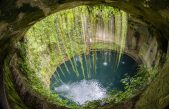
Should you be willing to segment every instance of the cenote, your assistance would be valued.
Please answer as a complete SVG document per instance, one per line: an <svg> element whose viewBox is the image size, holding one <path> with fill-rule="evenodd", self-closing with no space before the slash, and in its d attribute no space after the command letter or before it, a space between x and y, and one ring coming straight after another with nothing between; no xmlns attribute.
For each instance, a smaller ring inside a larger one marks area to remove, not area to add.
<svg viewBox="0 0 169 109"><path fill-rule="evenodd" d="M124 79L127 75L131 77L133 77L136 73L138 68L138 64L134 59L127 55L127 54L123 53L122 52L121 57L118 52L112 51L93 51L87 54L83 54L80 56L75 56L70 60L66 61L59 66L54 74L51 79L51 90L54 92L58 93L61 98L69 100L70 102L74 102L80 105L84 104L89 101L98 100L105 98L109 96L109 92L113 90L125 91L124 87L120 79Z"/></svg>
<svg viewBox="0 0 169 109"><path fill-rule="evenodd" d="M57 10L53 10L54 7L53 2L45 5L46 1L36 0L28 2L20 2L23 0L18 0L14 10L18 12L12 19L4 19L0 24L4 25L0 27L2 39L1 45L5 44L0 51L3 62L1 63L3 74L0 76L4 86L1 88L5 98L0 97L0 99L10 105L11 109L167 109L168 105L168 94L169 90L167 81L168 79L169 64L166 60L168 55L168 40L160 38L164 36L163 31L159 31L165 22L157 22L165 13L166 9L158 10L157 17L152 23L148 22L150 20L152 14L154 19L157 10L152 13L152 9L153 7L146 4L144 8L141 7L145 1L141 1L135 6L136 2L124 1L96 1L100 4L95 4L95 2L91 1L92 4L88 5L80 1L82 4L73 5L76 1L65 3L70 0L64 0L56 5ZM19 9L24 9L28 7L32 12L17 11ZM4 16L5 12L10 12L12 8L10 7L8 11L2 10ZM132 9L134 13L125 13ZM5 7L9 4L15 4L14 2L10 3L6 3ZM16 17L16 21L12 22L10 21ZM105 4L105 2L112 2L112 4ZM154 24L159 25L156 29ZM4 18L12 17L10 13L9 16ZM12 38L7 37L11 34ZM131 7L130 7L126 4L131 4ZM119 4L119 6L115 6L115 4ZM122 10L128 8L130 10ZM10 41L10 44L5 43ZM43 12L45 16L42 17ZM39 3L36 5L33 3ZM119 7L119 9L114 7Z"/></svg>

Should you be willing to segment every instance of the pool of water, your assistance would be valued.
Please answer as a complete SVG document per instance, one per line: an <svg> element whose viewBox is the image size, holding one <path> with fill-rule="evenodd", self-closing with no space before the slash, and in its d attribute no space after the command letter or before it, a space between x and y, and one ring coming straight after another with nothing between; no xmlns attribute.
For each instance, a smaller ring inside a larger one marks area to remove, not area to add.
<svg viewBox="0 0 169 109"><path fill-rule="evenodd" d="M105 98L108 96L108 92L115 89L118 90L124 91L124 87L122 83L121 84L121 79L125 78L125 75L133 76L136 74L138 66L137 62L126 54L122 54L120 60L119 59L119 55L117 52L109 51L98 51L94 52L91 52L87 55L82 54L81 56L76 56L70 60L62 64L57 68L55 73L54 74L51 79L51 90L59 94L62 98L67 99L71 101L81 105L86 103L87 101L91 101Z"/></svg>

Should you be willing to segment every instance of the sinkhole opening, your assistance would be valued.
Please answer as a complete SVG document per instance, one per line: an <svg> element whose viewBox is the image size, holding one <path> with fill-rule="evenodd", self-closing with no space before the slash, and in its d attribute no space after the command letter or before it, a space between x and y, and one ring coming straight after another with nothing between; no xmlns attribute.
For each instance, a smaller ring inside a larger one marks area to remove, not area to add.
<svg viewBox="0 0 169 109"><path fill-rule="evenodd" d="M119 61L119 53L114 51L93 51L87 54L83 54L80 56L75 56L69 60L65 61L64 63L57 67L55 72L51 79L51 83L50 87L53 92L58 93L60 97L69 101L70 103L73 102L79 105L82 105L88 102L95 100L100 100L108 97L110 92L113 90L125 91L124 85L122 84L121 80L125 78L127 74L129 77L133 77L136 73L138 68L138 63L132 58L126 54L121 54L121 57Z"/></svg>
<svg viewBox="0 0 169 109"><path fill-rule="evenodd" d="M35 98L39 98L45 99L47 103L51 103L57 106L63 106L73 108L83 105L87 109L86 106L91 106L90 103L96 103L95 99L101 103L96 106L102 106L102 102L111 103L118 103L129 100L140 94L153 79L157 73L157 65L159 64L161 53L158 48L158 44L155 36L157 35L154 30L150 30L148 26L138 20L135 20L135 17L119 9L113 7L102 5L85 5L62 11L53 14L38 22L27 31L26 36L16 44L17 50L16 57L13 58L13 63L14 69L18 68L24 78L22 83L26 83L25 87L29 87L28 90L36 94ZM28 96L26 92L24 96Z"/></svg>

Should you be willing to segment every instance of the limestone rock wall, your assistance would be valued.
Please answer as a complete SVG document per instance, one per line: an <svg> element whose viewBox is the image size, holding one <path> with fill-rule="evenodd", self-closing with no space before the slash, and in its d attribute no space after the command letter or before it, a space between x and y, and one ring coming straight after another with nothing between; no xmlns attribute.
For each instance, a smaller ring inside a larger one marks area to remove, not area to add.
<svg viewBox="0 0 169 109"><path fill-rule="evenodd" d="M163 40L165 43L161 43L160 50L166 51L165 47L166 47L166 42L165 39L169 39L169 10L168 5L169 7L169 1L165 0L121 0L117 1L111 0L99 0L95 1L89 0L52 0L48 1L44 0L0 0L0 87L1 85L0 94L0 100L2 105L5 109L9 109L4 90L3 81L3 72L2 68L4 60L7 55L13 46L13 44L23 37L28 28L39 20L52 13L64 9L69 8L83 4L98 4L102 3L120 8L147 22L150 25L154 26L159 31L160 35L156 41ZM141 97L139 102L136 104L137 109L163 109L163 108L167 109L167 105L169 104L168 95L168 88L169 66L167 62L164 66L161 71L160 69L159 75L156 79L145 92ZM154 60L154 56L156 55L154 48L152 54L153 54L152 58L149 63L152 64L151 60ZM136 43L133 38L133 45L130 46L133 48L137 48ZM146 61L148 59L145 57ZM151 40L147 41L150 42ZM154 43L156 42L151 41Z"/></svg>
<svg viewBox="0 0 169 109"><path fill-rule="evenodd" d="M160 61L162 51L160 50L157 39L158 34L154 29L147 25L147 24L136 21L135 21L131 18L129 19L128 28L128 32L126 42L126 52L128 52L130 54L136 55L140 57L143 62L143 64L146 64L148 68L149 67L153 67L158 65Z"/></svg>

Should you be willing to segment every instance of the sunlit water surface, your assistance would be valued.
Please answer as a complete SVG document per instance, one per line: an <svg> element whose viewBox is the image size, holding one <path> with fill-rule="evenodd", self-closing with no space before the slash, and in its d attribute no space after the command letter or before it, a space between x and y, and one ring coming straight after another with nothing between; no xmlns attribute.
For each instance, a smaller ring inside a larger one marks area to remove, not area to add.
<svg viewBox="0 0 169 109"><path fill-rule="evenodd" d="M106 97L107 96L106 92L106 88L102 87L100 83L96 80L81 80L80 82L76 82L69 84L64 84L58 87L55 87L55 91L59 93L62 96L66 98L70 99L78 104L82 105L83 104L87 101L91 101L101 99Z"/></svg>

